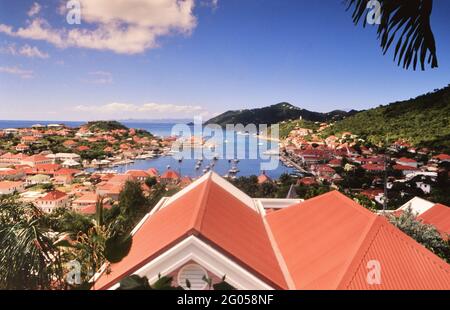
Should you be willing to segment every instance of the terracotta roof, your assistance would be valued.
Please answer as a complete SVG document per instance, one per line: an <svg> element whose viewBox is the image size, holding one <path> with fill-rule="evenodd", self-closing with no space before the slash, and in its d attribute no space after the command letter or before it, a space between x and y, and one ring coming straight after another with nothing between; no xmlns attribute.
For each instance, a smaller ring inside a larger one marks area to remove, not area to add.
<svg viewBox="0 0 450 310"><path fill-rule="evenodd" d="M446 154L438 154L440 155L433 156L433 158L441 160L450 160L450 155Z"/></svg>
<svg viewBox="0 0 450 310"><path fill-rule="evenodd" d="M175 179L180 179L180 176L176 171L169 169L168 170L164 172L161 176L161 179L172 179L177 180Z"/></svg>
<svg viewBox="0 0 450 310"><path fill-rule="evenodd" d="M147 170L147 173L152 177L158 177L159 175L159 173L157 169L155 168L151 168Z"/></svg>
<svg viewBox="0 0 450 310"><path fill-rule="evenodd" d="M131 175L133 177L137 177L135 178L142 177L149 177L149 175L146 171L142 170L129 170L125 173L128 175Z"/></svg>
<svg viewBox="0 0 450 310"><path fill-rule="evenodd" d="M401 158L396 160L398 161L396 162L412 163L417 163L417 161L416 160L404 157Z"/></svg>
<svg viewBox="0 0 450 310"><path fill-rule="evenodd" d="M384 171L385 169L384 165L380 164L366 164L361 166L364 170L373 171Z"/></svg>
<svg viewBox="0 0 450 310"><path fill-rule="evenodd" d="M418 170L420 169L410 166L406 166L397 164L393 166L394 170L407 170L407 171L409 170L413 171Z"/></svg>
<svg viewBox="0 0 450 310"><path fill-rule="evenodd" d="M262 173L262 174L258 176L258 184L262 184L268 182L269 182L271 181L270 177L267 176L265 172Z"/></svg>
<svg viewBox="0 0 450 310"><path fill-rule="evenodd" d="M107 288L122 278L132 273L189 235L194 235L243 266L248 270L276 287L286 288L286 284L265 228L261 215L216 183L210 177L201 183L192 187L183 195L149 217L135 234L130 252L121 262L111 265L111 272L100 277L96 284L97 289Z"/></svg>
<svg viewBox="0 0 450 310"><path fill-rule="evenodd" d="M389 223L385 218L376 215L338 192L331 192L266 216L271 227L278 245L297 289L450 289L450 269L449 265ZM372 260L378 260L381 265L382 281L380 285L368 285L367 280L367 263Z"/></svg>
<svg viewBox="0 0 450 310"><path fill-rule="evenodd" d="M421 219L424 223L434 225L438 231L445 236L446 235L450 235L450 207L440 204L436 204L418 217L418 219Z"/></svg>
<svg viewBox="0 0 450 310"><path fill-rule="evenodd" d="M73 175L77 174L81 172L81 170L74 169L68 168L61 168L55 172L55 175Z"/></svg>
<svg viewBox="0 0 450 310"><path fill-rule="evenodd" d="M48 193L43 197L38 199L38 201L52 201L59 200L67 196L67 194L60 191L55 190Z"/></svg>
<svg viewBox="0 0 450 310"><path fill-rule="evenodd" d="M20 181L15 182L11 181L0 181L0 189L9 189L13 187L17 187L23 185L24 183Z"/></svg>

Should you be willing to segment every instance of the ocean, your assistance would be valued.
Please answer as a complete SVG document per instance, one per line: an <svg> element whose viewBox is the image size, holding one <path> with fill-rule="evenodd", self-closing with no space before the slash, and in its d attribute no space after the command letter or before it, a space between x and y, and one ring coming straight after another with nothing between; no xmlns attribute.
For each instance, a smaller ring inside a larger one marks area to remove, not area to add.
<svg viewBox="0 0 450 310"><path fill-rule="evenodd" d="M235 135L234 149L240 148L245 150L245 156L236 164L227 159L209 160L203 160L201 167L196 168L197 159L186 159L186 157L181 161L171 156L165 156L153 159L141 160L137 160L132 164L127 165L114 168L117 172L122 173L128 170L146 170L150 168L156 168L161 173L170 167L184 176L189 176L195 178L201 176L206 166L214 164L213 170L221 175L227 174L230 169L234 165L240 170L236 176L245 176L258 175L262 173L261 163L268 162L268 158L264 158L250 159L249 154L253 153L258 154L262 143L269 143L264 148L270 149L276 147L275 143L261 140L253 136L249 135L240 140ZM144 129L159 137L167 137L172 135L172 129L176 123L157 123L130 121L120 121L129 128ZM85 122L61 121L18 121L10 120L6 121L0 120L0 129L30 127L35 124L40 124L44 125L53 124L63 124L70 127L78 127ZM294 172L293 170L285 166L279 161L274 169L264 171L270 177L274 179L278 178L281 174ZM224 154L230 146L225 140L221 145L217 145L216 151L222 149Z"/></svg>

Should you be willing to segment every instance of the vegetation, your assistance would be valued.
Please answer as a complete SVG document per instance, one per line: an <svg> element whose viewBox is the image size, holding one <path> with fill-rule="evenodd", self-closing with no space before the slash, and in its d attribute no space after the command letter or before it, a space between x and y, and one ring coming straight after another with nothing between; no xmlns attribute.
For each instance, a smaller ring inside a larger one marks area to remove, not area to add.
<svg viewBox="0 0 450 310"><path fill-rule="evenodd" d="M431 68L438 68L435 39L431 27L430 18L433 5L433 0L377 0L380 4L379 19L379 23L377 31L381 46L384 54L388 51L395 39L398 39L395 46L394 61L398 59L398 66L403 62L403 68L408 69L412 63L414 71L419 61L422 70L425 70L425 62L431 64ZM367 22L367 9L368 0L347 0L348 8L353 8L353 20L356 25L362 18L364 27ZM379 16L373 16L375 20ZM375 6L375 12L378 7Z"/></svg>
<svg viewBox="0 0 450 310"><path fill-rule="evenodd" d="M296 120L292 121L289 121L283 122L279 124L280 126L279 132L280 138L284 139L288 136L291 131L295 130L295 128L304 128L308 129L315 130L319 129L319 125L316 123L311 121L301 120Z"/></svg>
<svg viewBox="0 0 450 310"><path fill-rule="evenodd" d="M332 126L324 131L324 136L341 133L349 131L374 144L392 143L399 139L404 139L416 146L421 147L431 147L437 151L450 152L450 85L442 89L408 100L394 103L365 111L337 122Z"/></svg>
<svg viewBox="0 0 450 310"><path fill-rule="evenodd" d="M295 192L299 198L307 199L312 198L330 191L330 187L327 185L313 185L307 186L301 185L297 185L297 179L287 174L282 174L277 182L267 182L262 184L258 184L258 180L256 176L244 177L240 177L232 181L233 184L248 195L254 198L286 198L292 185L294 185Z"/></svg>
<svg viewBox="0 0 450 310"><path fill-rule="evenodd" d="M30 204L26 204L18 203L13 196L0 198L0 289L49 289L60 288L64 287L61 254L48 230L42 227L40 221L41 212L37 208Z"/></svg>
<svg viewBox="0 0 450 310"><path fill-rule="evenodd" d="M411 209L407 209L399 216L390 216L389 219L391 223L407 234L411 237L437 255L445 260L450 263L450 244L448 239L444 240L437 230L431 225L427 225L416 219L415 215Z"/></svg>
<svg viewBox="0 0 450 310"><path fill-rule="evenodd" d="M93 122L88 122L85 126L91 131L103 131L122 130L128 130L128 128L124 125L119 122L115 121L91 121Z"/></svg>
<svg viewBox="0 0 450 310"><path fill-rule="evenodd" d="M221 126L225 126L228 124L242 124L245 126L249 124L264 124L271 125L285 121L302 119L310 121L320 121L318 122L337 120L346 116L348 112L340 111L334 111L327 113L314 112L299 108L285 102L267 107L255 109L250 109L235 111L229 111L222 114L207 121L206 124L217 124Z"/></svg>

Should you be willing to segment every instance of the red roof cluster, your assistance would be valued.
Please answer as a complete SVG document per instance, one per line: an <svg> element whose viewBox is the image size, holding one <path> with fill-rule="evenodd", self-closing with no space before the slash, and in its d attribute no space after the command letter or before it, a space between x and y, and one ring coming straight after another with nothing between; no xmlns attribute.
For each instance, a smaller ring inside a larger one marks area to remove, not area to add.
<svg viewBox="0 0 450 310"><path fill-rule="evenodd" d="M431 252L388 222L385 217L376 215L337 191L328 193L276 212L264 214L239 198L244 193L235 193L209 177L186 189L181 195L145 219L134 235L130 252L122 261L111 265L108 272L101 275L94 286L98 289L109 288L125 277L135 272L188 237L194 236L221 253L265 283L277 289L450 289L450 266ZM369 268L375 262L381 269L381 282L373 284L367 281Z"/></svg>

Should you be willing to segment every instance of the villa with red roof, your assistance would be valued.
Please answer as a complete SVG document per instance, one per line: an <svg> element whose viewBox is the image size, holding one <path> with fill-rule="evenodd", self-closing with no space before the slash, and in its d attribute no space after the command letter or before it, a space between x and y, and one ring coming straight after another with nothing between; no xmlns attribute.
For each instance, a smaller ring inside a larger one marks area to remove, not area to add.
<svg viewBox="0 0 450 310"><path fill-rule="evenodd" d="M35 201L36 206L42 210L44 212L49 213L53 211L54 209L68 206L69 198L67 194L60 191L55 190L48 193L43 197L40 198Z"/></svg>
<svg viewBox="0 0 450 310"><path fill-rule="evenodd" d="M399 165L405 166L409 166L415 168L419 167L418 166L418 162L416 160L404 157L397 159L396 162Z"/></svg>
<svg viewBox="0 0 450 310"><path fill-rule="evenodd" d="M176 184L181 180L181 176L175 171L171 169L167 169L160 177L160 179L161 183L166 184Z"/></svg>
<svg viewBox="0 0 450 310"><path fill-rule="evenodd" d="M147 277L152 284L161 275L172 275L174 284L186 287L187 278L191 284L191 289L208 289L204 277L211 279L213 284L219 282L225 275L227 283L240 290L268 290L272 289L303 290L327 289L332 290L369 290L450 289L450 265L389 223L385 217L373 213L336 191L319 196L303 202L288 200L278 199L279 209L273 211L264 199L252 199L215 173L210 172L173 196L164 198L142 220L132 231L133 241L129 254L119 263L105 264L93 278L94 284L93 289L117 289L122 279L134 274Z"/></svg>
<svg viewBox="0 0 450 310"><path fill-rule="evenodd" d="M258 184L264 184L262 183L272 182L271 178L270 177L266 175L265 171L263 171L258 177Z"/></svg>
<svg viewBox="0 0 450 310"><path fill-rule="evenodd" d="M443 162L450 162L450 155L446 154L441 154L434 156L431 158L435 161L440 162L438 163Z"/></svg>

